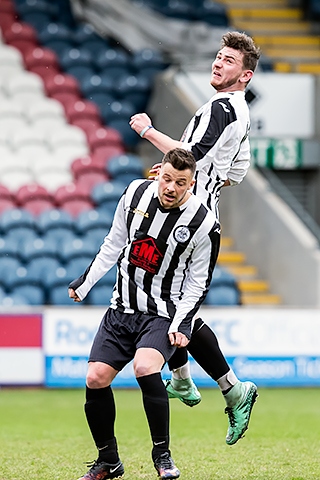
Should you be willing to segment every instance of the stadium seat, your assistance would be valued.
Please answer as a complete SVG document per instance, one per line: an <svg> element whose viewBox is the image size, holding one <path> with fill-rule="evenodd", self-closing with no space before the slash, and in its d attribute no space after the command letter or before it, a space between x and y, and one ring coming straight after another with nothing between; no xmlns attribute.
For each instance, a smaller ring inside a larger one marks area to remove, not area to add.
<svg viewBox="0 0 320 480"><path fill-rule="evenodd" d="M58 55L63 52L67 48L71 49L74 45L73 32L69 27L62 23L51 22L44 25L42 29L38 33L38 38L42 45L44 45L48 48L50 48L55 51Z"/></svg>
<svg viewBox="0 0 320 480"><path fill-rule="evenodd" d="M27 127L26 126L26 119L24 115L23 106L18 102L10 100L6 97L0 102L0 127L1 131L5 133L8 139L12 131Z"/></svg>
<svg viewBox="0 0 320 480"><path fill-rule="evenodd" d="M58 252L59 248L53 238L48 236L41 238L40 237L33 239L27 240L21 247L20 254L23 259L26 263L31 261L32 259L40 257L46 257L50 256L54 258L58 258Z"/></svg>
<svg viewBox="0 0 320 480"><path fill-rule="evenodd" d="M118 146L123 146L123 140L121 134L116 129L108 127L104 127L98 129L92 133L89 137L89 144L92 152L95 152L97 148L103 147Z"/></svg>
<svg viewBox="0 0 320 480"><path fill-rule="evenodd" d="M77 306L82 304L80 303L72 302L74 301L68 297L68 284L69 284L71 280L67 277L64 285L60 285L50 288L48 295L49 298L48 303L52 305L59 306Z"/></svg>
<svg viewBox="0 0 320 480"><path fill-rule="evenodd" d="M91 192L94 187L99 184L106 182L109 178L107 174L102 172L88 172L80 175L76 181L77 186L83 191L89 195L91 195Z"/></svg>
<svg viewBox="0 0 320 480"><path fill-rule="evenodd" d="M15 208L17 207L16 203L14 202L15 201L8 198L0 198L0 214L5 211L8 210Z"/></svg>
<svg viewBox="0 0 320 480"><path fill-rule="evenodd" d="M105 75L101 75L97 73L90 73L83 76L80 81L80 87L83 95L88 98L92 99L92 94L96 95L99 93L105 94L114 95L115 81L111 76ZM100 106L102 104L97 102Z"/></svg>
<svg viewBox="0 0 320 480"><path fill-rule="evenodd" d="M105 165L109 160L111 158L116 155L124 154L125 152L125 148L122 142L121 144L117 145L110 145L108 144L96 146L93 151L91 155L94 161L95 161L101 164L101 165ZM121 138L120 134L116 131L120 138Z"/></svg>
<svg viewBox="0 0 320 480"><path fill-rule="evenodd" d="M105 306L107 307L110 303L110 299L112 298L113 292L113 285L102 285L96 284L89 293L86 300L89 305L101 306Z"/></svg>
<svg viewBox="0 0 320 480"><path fill-rule="evenodd" d="M126 148L131 149L136 147L140 140L141 140L139 136L131 127L128 122L128 119L121 118L117 119L116 118L108 122L108 127L118 131L123 140L123 142Z"/></svg>
<svg viewBox="0 0 320 480"><path fill-rule="evenodd" d="M149 78L153 76L161 71L168 65L165 61L160 51L148 48L144 48L135 52L132 59L132 65L135 74L141 73Z"/></svg>
<svg viewBox="0 0 320 480"><path fill-rule="evenodd" d="M126 186L121 183L108 181L94 187L92 191L92 198L100 212L106 212L110 215L113 215L120 198L122 195Z"/></svg>
<svg viewBox="0 0 320 480"><path fill-rule="evenodd" d="M98 230L100 235L101 230L105 231L104 232L103 236L100 237L100 243L102 243L103 238L108 232L112 224L113 219L112 215L107 212L103 212L92 209L83 213L79 215L76 224L77 231L79 235L86 236L90 232Z"/></svg>
<svg viewBox="0 0 320 480"><path fill-rule="evenodd" d="M81 157L73 161L71 165L71 170L76 181L82 174L89 173L101 173L105 171L105 162L101 162L99 159L95 159L92 155L86 155L88 156Z"/></svg>
<svg viewBox="0 0 320 480"><path fill-rule="evenodd" d="M18 235L18 231L22 230L26 239L28 235L26 231L30 231L34 235L36 232L36 224L34 216L31 213L19 208L14 209L3 212L0 218L0 231L3 232L7 237L8 235L13 236Z"/></svg>
<svg viewBox="0 0 320 480"><path fill-rule="evenodd" d="M38 44L37 34L34 28L30 25L24 22L15 21L15 22L11 24L6 28L3 29L2 33L6 43L10 45L14 42L16 47L19 48L16 42L21 42L21 44L25 42L33 45Z"/></svg>
<svg viewBox="0 0 320 480"><path fill-rule="evenodd" d="M5 89L8 95L14 100L24 105L27 105L44 97L44 89L42 79L37 75L31 72L26 71L13 76L10 81L5 84Z"/></svg>
<svg viewBox="0 0 320 480"><path fill-rule="evenodd" d="M27 270L37 284L42 285L46 290L46 279L50 272L54 271L61 266L59 259L55 257L50 256L48 257L45 256L41 257L36 257L31 259L26 265Z"/></svg>
<svg viewBox="0 0 320 480"><path fill-rule="evenodd" d="M100 121L100 113L99 109L96 104L88 100L82 99L77 101L74 103L69 103L65 108L66 115L69 121L72 121L76 119L89 119L95 121Z"/></svg>
<svg viewBox="0 0 320 480"><path fill-rule="evenodd" d="M96 55L94 61L97 72L105 72L114 78L113 70L116 71L122 72L127 75L130 74L131 64L131 59L128 53L124 50L120 48L108 48Z"/></svg>
<svg viewBox="0 0 320 480"><path fill-rule="evenodd" d="M50 298L50 291L54 288L58 286L62 286L63 287L67 290L69 282L73 280L73 279L68 273L65 267L64 267L60 265L55 269L49 270L47 274L44 279L44 283Z"/></svg>
<svg viewBox="0 0 320 480"><path fill-rule="evenodd" d="M65 268L68 273L68 277L75 279L79 277L85 272L87 268L91 263L93 259L93 257L88 255L83 255L83 256L75 258L73 258L65 264Z"/></svg>
<svg viewBox="0 0 320 480"><path fill-rule="evenodd" d="M85 45L87 41L95 40L100 37L96 34L92 25L88 23L78 23L75 28L73 34L73 39L75 43L79 46Z"/></svg>
<svg viewBox="0 0 320 480"><path fill-rule="evenodd" d="M50 98L45 98L28 106L25 113L26 116L31 125L42 130L49 131L54 128L62 126L66 124L66 121L64 109L60 102L54 99Z"/></svg>
<svg viewBox="0 0 320 480"><path fill-rule="evenodd" d="M66 50L60 58L60 64L63 70L67 71L67 73L71 69L75 67L85 67L89 70L93 71L92 58L91 52L84 47L80 46L78 47L72 47L68 50Z"/></svg>
<svg viewBox="0 0 320 480"><path fill-rule="evenodd" d="M103 127L102 122L98 119L77 118L72 119L69 123L78 127L83 130L86 135L88 140L90 136L93 132L99 128Z"/></svg>
<svg viewBox="0 0 320 480"><path fill-rule="evenodd" d="M55 193L55 201L57 205L63 205L65 201L74 200L87 200L91 199L88 197L87 193L83 192L74 182L71 183L63 186L57 189Z"/></svg>
<svg viewBox="0 0 320 480"><path fill-rule="evenodd" d="M46 170L40 171L35 172L34 179L39 183L45 187L52 193L53 193L60 187L72 181L72 176L70 172L63 169L54 169L53 167L45 171ZM73 156L78 152L74 152L74 155L71 155L69 151L70 164L71 163Z"/></svg>
<svg viewBox="0 0 320 480"><path fill-rule="evenodd" d="M0 77L4 77L7 75L12 75L23 71L24 67L23 62L23 58L21 54L17 49L12 46L8 45L0 45Z"/></svg>
<svg viewBox="0 0 320 480"><path fill-rule="evenodd" d="M54 70L59 70L59 61L57 56L53 50L46 48L41 47L37 46L32 49L26 52L24 56L25 67L29 70L40 65L48 69L52 68Z"/></svg>
<svg viewBox="0 0 320 480"><path fill-rule="evenodd" d="M131 154L125 154L123 155L115 156L110 159L106 165L106 170L109 176L113 179L127 185L133 180L139 178L144 178L144 171L143 164L141 160L138 156Z"/></svg>
<svg viewBox="0 0 320 480"><path fill-rule="evenodd" d="M213 285L210 289L204 302L204 304L215 306L233 306L240 305L241 301L240 294L238 289L232 286L228 285L219 285L215 286Z"/></svg>
<svg viewBox="0 0 320 480"><path fill-rule="evenodd" d="M89 241L85 239L78 237L71 241L62 245L59 254L62 263L66 264L72 259L76 258L80 258L84 256L94 258L97 252L96 246Z"/></svg>
<svg viewBox="0 0 320 480"><path fill-rule="evenodd" d="M37 226L39 231L43 238L47 236L54 239L56 244L73 239L75 235L75 230L74 219L69 213L64 210L60 209L53 209L42 213L37 219Z"/></svg>
<svg viewBox="0 0 320 480"><path fill-rule="evenodd" d="M69 156L70 161L84 155L88 154L89 150L85 133L79 128L73 125L65 125L52 131L48 136L48 142L52 151L57 155Z"/></svg>
<svg viewBox="0 0 320 480"><path fill-rule="evenodd" d="M2 300L1 305L6 308L10 308L14 306L20 306L27 305L28 303L27 299L21 295L17 293L10 293L6 294Z"/></svg>
<svg viewBox="0 0 320 480"><path fill-rule="evenodd" d="M1 270L2 260L4 258L12 258L16 259L21 260L20 255L19 245L17 239L11 238L10 239L5 237L6 236L1 236L0 239L0 268Z"/></svg>
<svg viewBox="0 0 320 480"><path fill-rule="evenodd" d="M103 121L107 125L114 120L122 119L129 123L130 117L136 113L136 109L132 102L125 100L112 100L111 102L100 105L100 110Z"/></svg>
<svg viewBox="0 0 320 480"><path fill-rule="evenodd" d="M26 303L29 305L39 306L45 304L46 300L44 289L39 285L33 285L27 284L29 285L19 285L11 289L10 294L13 295L17 295L21 296L26 299Z"/></svg>
<svg viewBox="0 0 320 480"><path fill-rule="evenodd" d="M53 198L52 196L45 187L36 183L31 184L23 185L18 190L15 197L18 205L32 213L36 216L45 211L53 208Z"/></svg>
<svg viewBox="0 0 320 480"><path fill-rule="evenodd" d="M151 90L151 86L150 79L145 75L140 74L134 75L125 75L120 78L117 84L116 92L119 98L127 100L133 103L137 111L142 111L145 109L149 96Z"/></svg>
<svg viewBox="0 0 320 480"><path fill-rule="evenodd" d="M11 142L14 149L20 156L25 158L31 160L37 156L47 155L50 150L50 145L47 141L47 133L33 126L29 126L13 131L11 137Z"/></svg>
<svg viewBox="0 0 320 480"><path fill-rule="evenodd" d="M49 96L53 96L57 94L62 94L60 93L66 94L70 93L72 95L79 97L80 93L79 85L77 81L73 76L64 73L60 73L55 75L48 77L44 79L44 84L46 92Z"/></svg>

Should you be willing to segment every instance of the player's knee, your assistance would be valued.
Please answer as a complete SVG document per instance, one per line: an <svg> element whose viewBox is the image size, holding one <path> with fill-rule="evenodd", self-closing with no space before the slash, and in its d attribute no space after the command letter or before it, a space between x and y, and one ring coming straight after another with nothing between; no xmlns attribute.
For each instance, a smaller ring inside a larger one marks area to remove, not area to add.
<svg viewBox="0 0 320 480"><path fill-rule="evenodd" d="M134 365L134 373L136 378L142 377L150 374L155 373L152 367L142 363L138 363Z"/></svg>
<svg viewBox="0 0 320 480"><path fill-rule="evenodd" d="M104 378L101 377L98 372L97 372L93 370L89 371L86 378L86 382L87 386L91 389L96 389L103 388L107 386Z"/></svg>

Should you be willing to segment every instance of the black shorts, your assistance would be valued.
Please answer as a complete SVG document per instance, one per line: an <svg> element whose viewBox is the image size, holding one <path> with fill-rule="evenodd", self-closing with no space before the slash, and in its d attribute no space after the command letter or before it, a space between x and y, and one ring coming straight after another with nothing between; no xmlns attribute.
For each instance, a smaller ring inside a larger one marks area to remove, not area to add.
<svg viewBox="0 0 320 480"><path fill-rule="evenodd" d="M134 358L137 348L153 348L159 351L167 362L177 348L170 344L168 336L168 331L171 321L170 319L141 313L128 314L109 308L103 318L93 342L89 358L89 362L102 362L107 364L119 371Z"/></svg>

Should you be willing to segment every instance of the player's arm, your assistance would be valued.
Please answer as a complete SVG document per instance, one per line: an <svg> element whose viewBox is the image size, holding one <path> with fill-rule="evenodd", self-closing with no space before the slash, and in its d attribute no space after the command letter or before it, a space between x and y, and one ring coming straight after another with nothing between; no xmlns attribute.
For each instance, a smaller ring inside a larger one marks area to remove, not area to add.
<svg viewBox="0 0 320 480"><path fill-rule="evenodd" d="M208 291L211 281L219 250L220 229L220 225L217 223L208 230L208 228L201 228L198 233L198 239L192 254L191 260L189 264L187 275L187 281L184 286L182 299L180 300L174 317L168 331L170 341L174 338L169 335L178 333L186 336L188 341L191 337L192 321L204 300ZM173 344L177 346L184 346L183 344L179 345Z"/></svg>
<svg viewBox="0 0 320 480"><path fill-rule="evenodd" d="M132 116L129 123L132 129L139 135L143 138L147 140L155 146L160 151L165 154L170 150L176 148L181 148L183 142L173 139L167 135L157 130L153 127L152 122L149 116L145 113L139 113Z"/></svg>
<svg viewBox="0 0 320 480"><path fill-rule="evenodd" d="M109 233L105 238L98 253L86 270L83 275L71 282L68 289L69 297L74 299L75 302L82 301L87 295L91 289L116 263L122 249L126 242L127 236L127 231L125 219L124 204L124 195L120 200L120 201L116 210L113 223Z"/></svg>

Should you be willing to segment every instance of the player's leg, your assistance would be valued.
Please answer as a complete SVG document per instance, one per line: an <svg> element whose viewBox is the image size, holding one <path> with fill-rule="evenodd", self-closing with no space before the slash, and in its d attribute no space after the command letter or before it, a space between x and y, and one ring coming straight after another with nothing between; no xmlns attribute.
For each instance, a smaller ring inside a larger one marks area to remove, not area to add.
<svg viewBox="0 0 320 480"><path fill-rule="evenodd" d="M152 451L152 457L154 465L161 479L175 479L179 477L180 473L171 457L169 446L170 433L169 432L169 399L163 382L161 376L161 371L164 364L172 355L175 349L169 342L168 333L168 320L161 317L157 318L151 317L146 319L142 335L137 345L137 350L134 359L134 372L142 392L143 403L148 423L153 446Z"/></svg>
<svg viewBox="0 0 320 480"><path fill-rule="evenodd" d="M188 353L186 348L178 348L168 362L169 369L172 371L171 379L166 381L166 388L169 398L177 398L190 407L197 405L201 400L201 395L191 377L190 368L190 364L188 360Z"/></svg>
<svg viewBox="0 0 320 480"><path fill-rule="evenodd" d="M190 353L197 362L206 372L210 376L217 382L226 402L227 407L224 411L228 414L229 426L226 438L226 443L231 445L237 442L247 430L253 405L257 396L257 388L255 384L251 382L240 382L233 371L228 364L222 352L221 352L217 338L213 331L199 318L195 323L188 349Z"/></svg>
<svg viewBox="0 0 320 480"><path fill-rule="evenodd" d="M113 394L110 384L117 373L111 366L98 362L89 363L87 379L85 410L86 418L94 441L98 451L98 459L91 465L89 470L80 480L110 479L121 478L124 473L124 468L118 454L117 443L114 432L114 427L116 412Z"/></svg>

